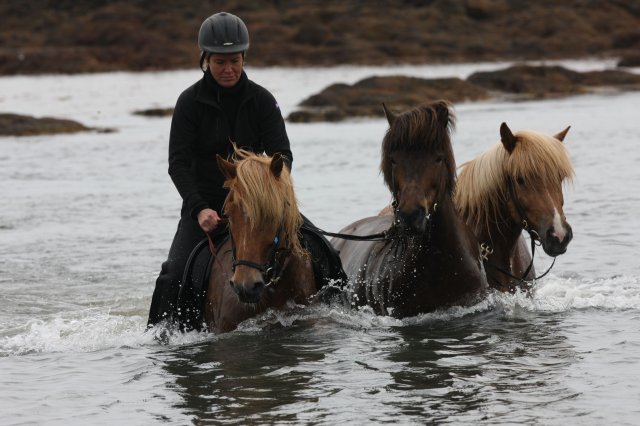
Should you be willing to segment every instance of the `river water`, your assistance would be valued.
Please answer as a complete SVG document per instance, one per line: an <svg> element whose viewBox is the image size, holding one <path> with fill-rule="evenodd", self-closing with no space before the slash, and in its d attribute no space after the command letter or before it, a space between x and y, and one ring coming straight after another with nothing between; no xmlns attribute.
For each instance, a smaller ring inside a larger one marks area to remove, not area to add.
<svg viewBox="0 0 640 426"><path fill-rule="evenodd" d="M76 119L86 125L113 128L116 132L0 139L0 424L205 424L222 423L343 424L638 424L640 420L640 273L637 238L640 228L640 92L595 94L535 102L486 102L455 105L459 124L452 140L459 165L497 141L500 122L506 121L513 130L530 129L554 133L572 124L566 142L578 175L565 192L565 212L575 235L567 253L559 258L551 274L537 283L535 296L493 294L477 305L399 320L336 306L294 307L288 312L271 312L242 324L237 331L219 336L197 333L175 336L165 345L143 330L156 277L177 225L180 200L165 170L170 119L134 116L133 110L172 106L181 90L198 78L198 71L0 78L0 111ZM293 176L302 211L320 227L334 231L361 217L374 214L391 199L378 172L380 144L386 127L383 120L366 119L334 124L287 124L295 159ZM285 115L307 96L334 82L352 82L376 74L404 74L424 77L467 76L473 71L501 68L505 63L439 66L248 69L249 76L274 92ZM605 69L612 61L562 62L575 70ZM544 270L552 260L541 254L535 266Z"/></svg>

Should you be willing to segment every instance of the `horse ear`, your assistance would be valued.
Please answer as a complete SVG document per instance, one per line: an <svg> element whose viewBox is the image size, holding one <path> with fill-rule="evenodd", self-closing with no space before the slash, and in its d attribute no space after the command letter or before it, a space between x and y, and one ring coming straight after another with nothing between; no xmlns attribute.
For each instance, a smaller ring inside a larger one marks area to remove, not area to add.
<svg viewBox="0 0 640 426"><path fill-rule="evenodd" d="M283 156L279 153L275 153L272 158L270 166L270 169L273 175L277 178L279 178L281 174L283 167L284 163L284 159Z"/></svg>
<svg viewBox="0 0 640 426"><path fill-rule="evenodd" d="M513 134L505 122L503 122L500 127L501 142L510 155L513 151L517 142L517 138Z"/></svg>
<svg viewBox="0 0 640 426"><path fill-rule="evenodd" d="M236 165L226 160L217 153L216 159L218 166L220 170L226 179L233 179L237 176L236 169Z"/></svg>
<svg viewBox="0 0 640 426"><path fill-rule="evenodd" d="M390 127L392 127L396 119L396 115L393 114L386 106L384 102L382 104L385 115Z"/></svg>
<svg viewBox="0 0 640 426"><path fill-rule="evenodd" d="M442 127L446 127L450 125L450 120L452 124L455 119L452 114L450 108L451 104L447 101L443 100L440 100L433 103L432 106L436 114L438 122Z"/></svg>
<svg viewBox="0 0 640 426"><path fill-rule="evenodd" d="M567 128L553 136L555 138L560 141L564 141L564 139L569 130L570 130L571 126L568 126Z"/></svg>

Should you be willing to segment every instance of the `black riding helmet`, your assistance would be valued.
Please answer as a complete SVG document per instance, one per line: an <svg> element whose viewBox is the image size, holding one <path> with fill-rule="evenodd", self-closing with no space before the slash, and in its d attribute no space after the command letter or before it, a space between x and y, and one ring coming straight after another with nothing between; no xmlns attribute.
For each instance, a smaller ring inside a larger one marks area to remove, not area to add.
<svg viewBox="0 0 640 426"><path fill-rule="evenodd" d="M198 38L198 45L203 53L244 53L249 47L249 34L246 26L240 18L232 14L224 12L219 12L205 19L200 28Z"/></svg>

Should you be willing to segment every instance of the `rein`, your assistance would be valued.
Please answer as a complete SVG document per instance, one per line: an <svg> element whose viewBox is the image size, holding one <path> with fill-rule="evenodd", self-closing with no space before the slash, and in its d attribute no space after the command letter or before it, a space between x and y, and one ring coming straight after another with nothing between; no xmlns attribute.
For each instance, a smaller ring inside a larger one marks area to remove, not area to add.
<svg viewBox="0 0 640 426"><path fill-rule="evenodd" d="M314 225L311 226L304 223L301 228L310 231L318 233L323 235L347 240L360 241L385 241L390 239L387 230L379 233L367 235L354 235L339 233L335 233L326 231L319 228Z"/></svg>
<svg viewBox="0 0 640 426"><path fill-rule="evenodd" d="M531 250L532 256L531 261L525 272L523 273L522 277L515 276L509 271L497 266L492 265L497 271L513 279L517 280L519 281L511 286L515 287L522 284L527 283L526 278L533 266L535 254L536 241L531 237ZM555 256L552 263L546 271L542 274L536 277L534 277L532 281L536 281L546 276L551 270L555 264L556 258ZM488 264L488 255L492 252L486 244L482 244L481 247L488 254L484 254L483 257ZM497 281L495 277L493 281Z"/></svg>

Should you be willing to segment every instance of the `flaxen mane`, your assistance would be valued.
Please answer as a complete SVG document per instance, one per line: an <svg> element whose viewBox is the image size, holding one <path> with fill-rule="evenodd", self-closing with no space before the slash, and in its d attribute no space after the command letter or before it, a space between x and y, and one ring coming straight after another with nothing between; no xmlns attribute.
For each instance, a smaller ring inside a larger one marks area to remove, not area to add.
<svg viewBox="0 0 640 426"><path fill-rule="evenodd" d="M509 178L514 181L519 177L523 178L526 185L537 186L546 186L550 184L561 184L565 179L571 180L574 175L573 167L564 144L552 136L530 131L519 131L514 134L518 141L510 156L501 142L497 143L474 159L463 164L457 180L455 202L464 220L473 227L493 221L502 219L498 215L500 203L506 201L509 196L507 183Z"/></svg>
<svg viewBox="0 0 640 426"><path fill-rule="evenodd" d="M263 155L257 155L249 151L236 148L234 153L237 177L224 184L235 192L234 202L240 203L244 212L247 216L253 230L267 227L280 228L282 241L288 242L294 255L302 255L306 253L300 244L299 231L302 224L302 219L299 212L291 178L288 168L284 166L279 177L275 177L270 169L271 158Z"/></svg>
<svg viewBox="0 0 640 426"><path fill-rule="evenodd" d="M448 172L447 190L452 193L455 179L455 161L449 135L455 126L455 117L451 109L451 103L441 100L430 104L425 104L395 116L383 140L381 169L386 184L393 192L392 175L392 162L390 156L392 152L397 150L415 152L417 157L424 153L442 152Z"/></svg>

